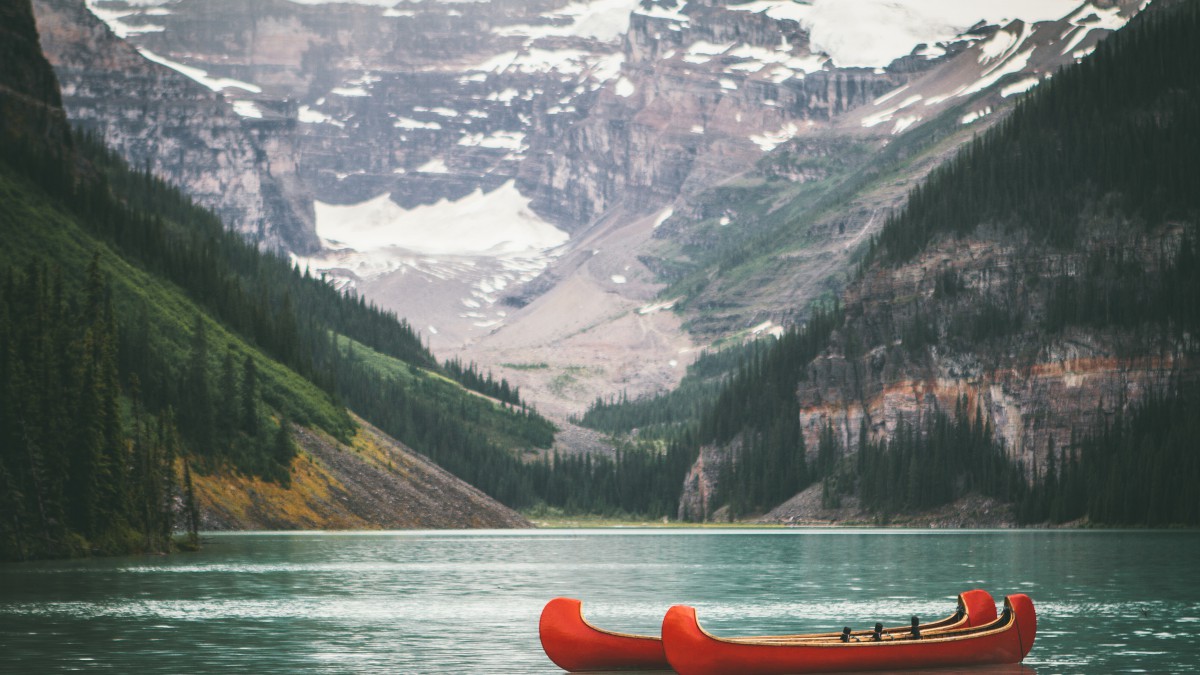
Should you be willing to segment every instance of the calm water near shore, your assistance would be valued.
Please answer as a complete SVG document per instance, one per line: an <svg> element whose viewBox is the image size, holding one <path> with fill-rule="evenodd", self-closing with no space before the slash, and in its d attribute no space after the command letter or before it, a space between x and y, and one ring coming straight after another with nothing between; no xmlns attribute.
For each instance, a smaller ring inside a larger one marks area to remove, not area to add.
<svg viewBox="0 0 1200 675"><path fill-rule="evenodd" d="M719 635L837 630L843 625L905 624L912 613L931 620L952 613L958 591L981 586L999 597L1016 591L1030 594L1039 610L1039 634L1025 665L1037 673L1160 672L1200 671L1200 533L1176 531L1001 531L608 529L463 532L209 534L200 554L0 565L0 672L253 673L557 673L537 642L537 619L544 601L560 594L584 599L585 615L596 624L616 630L657 634L662 614L673 603L695 604L704 627Z"/></svg>

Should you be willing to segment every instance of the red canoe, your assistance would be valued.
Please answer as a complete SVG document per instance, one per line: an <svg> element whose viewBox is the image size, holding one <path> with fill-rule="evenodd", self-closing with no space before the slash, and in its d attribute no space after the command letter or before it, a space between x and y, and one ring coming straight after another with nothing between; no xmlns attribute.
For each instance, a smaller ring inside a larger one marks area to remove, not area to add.
<svg viewBox="0 0 1200 675"><path fill-rule="evenodd" d="M666 670L670 668L660 637L614 632L595 627L583 618L579 599L554 598L544 607L539 624L539 633L545 653L558 667L571 672L626 670ZM921 626L922 633L932 633L988 624L996 618L995 601L986 591L976 589L962 593L958 598L958 611L952 616ZM763 636L735 640L798 641L816 641L840 639L841 633ZM885 629L885 633L909 632L910 626ZM872 631L857 631L854 636L868 636Z"/></svg>
<svg viewBox="0 0 1200 675"><path fill-rule="evenodd" d="M1004 613L992 622L977 627L926 634L918 638L898 634L884 640L787 642L776 639L756 640L752 638L727 639L710 635L699 626L694 608L680 605L669 609L663 624L663 642L670 666L681 675L792 675L801 673L906 669L1019 663L1031 649L1036 631L1036 615L1032 601L1025 594L1006 597Z"/></svg>
<svg viewBox="0 0 1200 675"><path fill-rule="evenodd" d="M614 632L593 626L582 617L580 600L560 597L548 602L541 613L539 632L544 651L551 660L562 669L570 672L616 670L669 670L661 638L656 637Z"/></svg>

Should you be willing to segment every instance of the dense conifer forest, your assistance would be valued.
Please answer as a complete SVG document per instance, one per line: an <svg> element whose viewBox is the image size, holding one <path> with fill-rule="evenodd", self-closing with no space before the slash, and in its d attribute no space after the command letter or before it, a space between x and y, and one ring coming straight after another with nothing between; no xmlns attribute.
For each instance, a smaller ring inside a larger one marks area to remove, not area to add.
<svg viewBox="0 0 1200 675"><path fill-rule="evenodd" d="M580 421L600 429L627 434L631 424L669 419L693 457L702 445L727 448L715 505L728 505L734 517L763 513L818 480L828 507L850 494L881 515L936 507L975 491L1014 504L1021 523L1064 522L1084 518L1093 523L1153 525L1200 523L1197 502L1187 487L1200 481L1195 429L1196 385L1185 369L1166 386L1098 429L1077 429L1070 447L1048 449L1046 466L1015 464L979 410L960 400L953 411L934 411L916 420L904 421L884 439L860 430L855 452L849 455L832 428L822 429L817 448L807 448L800 430L797 390L808 364L833 338L848 361L861 357L865 344L899 344L910 359L923 359L930 349L1019 351L1023 340L1043 340L1070 330L1109 331L1124 356L1154 355L1186 369L1200 350L1200 261L1197 250L1200 192L1194 184L1200 172L1200 55L1192 40L1200 29L1200 4L1190 1L1144 13L1077 66L1062 71L1023 100L1009 117L932 174L872 242L862 267L903 265L941 238L974 235L981 227L1049 251L1083 252L1084 264L1049 271L1030 267L992 295L973 295L953 270L943 272L930 299L918 300L876 327L836 312L814 315L807 328L766 346L756 346L697 412L689 415L669 396L651 400L597 402ZM1150 240L1161 242L1148 265L1136 253Z"/></svg>
<svg viewBox="0 0 1200 675"><path fill-rule="evenodd" d="M1195 162L1200 153L1200 98L1196 76L1200 57L1193 44L1200 10L1193 1L1143 12L1111 39L1099 44L1094 54L1043 83L995 129L977 139L954 159L935 170L926 183L912 192L905 208L889 219L877 241L882 259L893 264L910 259L938 234L967 234L982 224L1029 231L1046 244L1067 248L1078 245L1091 235L1097 219L1127 218L1129 223L1147 232L1171 220L1192 219L1200 208L1200 191L1195 190Z"/></svg>
<svg viewBox="0 0 1200 675"><path fill-rule="evenodd" d="M110 285L93 259L81 289L40 263L30 263L25 270L0 269L0 450L0 559L21 559L84 553L91 547L103 552L167 550L175 527L171 505L176 493L175 461L180 452L180 438L171 414L150 415L135 375L130 378L123 394L118 363L119 338Z"/></svg>

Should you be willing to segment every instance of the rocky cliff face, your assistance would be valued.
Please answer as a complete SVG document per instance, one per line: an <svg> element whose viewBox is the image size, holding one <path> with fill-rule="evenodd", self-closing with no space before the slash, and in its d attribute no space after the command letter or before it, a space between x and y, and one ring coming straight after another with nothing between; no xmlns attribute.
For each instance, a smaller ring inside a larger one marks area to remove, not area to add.
<svg viewBox="0 0 1200 675"><path fill-rule="evenodd" d="M1172 378L1196 373L1185 344L1162 337L1150 339L1140 331L1080 328L1048 333L1043 328L1053 285L1062 275L1082 269L1107 251L1122 250L1143 270L1152 271L1163 261L1163 252L1177 249L1180 231L1168 228L1148 238L1133 236L1115 227L1071 252L1050 252L1021 236L992 239L980 236L940 244L899 268L880 268L851 288L845 300L850 317L834 348L811 364L799 392L802 424L811 448L816 448L821 427L832 422L844 449L856 452L860 426L864 420L873 438L890 437L901 421L911 424L937 410L952 414L962 399L991 426L1012 457L1033 471L1044 465L1049 448L1070 447L1072 432L1102 428L1111 417L1155 392L1165 391ZM941 332L954 333L973 323L982 329L988 311L997 312L988 331L995 338L943 340L931 348L911 349L913 321L930 321ZM947 278L962 284L949 296L943 289Z"/></svg>
<svg viewBox="0 0 1200 675"><path fill-rule="evenodd" d="M811 299L840 291L854 255L886 222L888 214L903 206L908 193L963 143L1000 121L1024 92L1091 52L1099 42L1139 11L1140 2L1080 4L1049 20L974 26L953 40L916 49L913 54L892 61L884 70L899 85L838 115L822 115L788 128L776 138L778 147L733 179L679 200L641 253L662 278L673 281L690 331L703 341L800 322ZM807 75L808 80L833 70Z"/></svg>
<svg viewBox="0 0 1200 675"><path fill-rule="evenodd" d="M580 228L624 200L626 209L645 214L745 170L767 152L805 127L826 126L838 115L870 101L905 80L907 76L862 68L840 69L829 67L828 57L813 49L807 32L797 22L722 4L689 3L666 9L659 5L643 6L633 13L623 44L624 61L619 79L602 90L584 118L557 133L550 130L535 137L529 160L522 165L521 187L534 196L534 207L558 220Z"/></svg>
<svg viewBox="0 0 1200 675"><path fill-rule="evenodd" d="M1074 61L1136 11L1140 2L1053 0L1015 20L1003 3L978 3L935 18L880 2L868 15L851 15L838 3L607 0L463 3L357 1L337 4L217 0L90 0L89 6L140 52L219 89L228 107L215 126L242 127L251 140L246 151L229 149L218 173L192 177L198 189L230 196L240 180L261 193L282 195L307 235L273 234L270 214L262 236L290 240L298 262L408 317L438 351L489 364L554 362L549 370L512 368L502 373L548 405L578 412L597 395L654 391L675 381L693 346L655 297L677 267L692 263L688 245L711 246L722 228L745 231L748 242L763 240L753 216L716 207L727 181L771 179L757 201L774 205L770 218L805 219L792 188L830 182L829 157L861 141L876 153L949 110L958 110L964 139L1060 64ZM772 330L794 321L812 298L837 288L836 275L932 162L928 160L893 186L823 219L794 246L750 274L705 271L716 283L699 302L680 306L697 343L724 338L771 321ZM184 174L217 131L178 129L195 141L157 142ZM139 107L125 104L118 88L115 116L130 149L150 148ZM606 373L561 397L538 384L580 379L579 372ZM651 344L646 352L606 345ZM570 330L550 328L571 313ZM85 87L78 99L100 105ZM51 9L69 0L38 0Z"/></svg>
<svg viewBox="0 0 1200 675"><path fill-rule="evenodd" d="M506 313L499 292L526 282L544 269L568 234L535 214L512 184L537 126L551 131L568 125L596 98L596 91L617 74L622 56L618 48L634 0L459 3L399 2L386 7L379 3L207 2L128 2L99 0L89 5L141 52L172 64L176 70L224 84L222 93L248 126L284 124L291 135L263 135L277 145L257 147L273 171L286 171L286 187L299 186L315 206L315 231L323 250L294 246L298 262L403 314L438 346L458 345L503 323Z"/></svg>
<svg viewBox="0 0 1200 675"><path fill-rule="evenodd" d="M994 237L985 232L933 246L909 263L896 267L878 266L850 287L844 299L848 319L827 350L807 367L797 391L809 465L814 466L823 429L830 425L845 457L855 457L864 426L871 440L892 439L901 423L911 429L939 411L953 417L960 405L992 430L1012 461L1022 463L1030 478L1046 472L1050 452L1076 446L1075 434L1097 431L1151 396L1200 379L1193 337L1174 338L1144 329L1079 327L1047 332L1044 325L1055 283L1120 250L1123 263L1153 274L1180 242L1182 229L1168 225L1147 238L1114 225L1076 250L1051 252L1022 235ZM724 446L705 446L685 479L678 517L718 521L729 516L718 499L723 465L742 450L740 438ZM822 505L820 483L763 517L768 523L873 522L876 515L858 508L855 496L840 509ZM928 514L926 521L961 526L1008 525L1014 522L1012 512L974 494L960 506L971 513L955 520L952 510ZM922 344L912 327L921 322L942 337L933 345Z"/></svg>
<svg viewBox="0 0 1200 675"><path fill-rule="evenodd" d="M292 122L280 113L250 120L237 114L220 92L223 83L207 80L213 87L207 87L169 67L146 59L85 8L82 0L38 0L34 3L42 44L62 83L64 105L73 124L98 134L134 166L143 167L186 190L199 203L213 210L233 229L274 249L309 250L315 246L312 207L295 176L296 159L290 140Z"/></svg>

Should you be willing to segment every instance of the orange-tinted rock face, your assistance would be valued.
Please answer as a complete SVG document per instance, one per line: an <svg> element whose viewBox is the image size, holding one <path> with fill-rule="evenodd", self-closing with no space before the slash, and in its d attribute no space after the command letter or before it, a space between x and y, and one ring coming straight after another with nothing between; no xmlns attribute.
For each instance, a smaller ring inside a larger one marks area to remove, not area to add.
<svg viewBox="0 0 1200 675"><path fill-rule="evenodd" d="M879 272L852 288L847 300L848 328L864 338L864 356L846 359L844 340L810 366L810 378L801 385L802 417L811 448L827 419L840 431L845 447L855 448L862 418L866 418L873 436L889 434L901 419L911 422L936 409L952 414L963 399L972 418L977 408L1014 457L1029 466L1044 463L1048 446L1067 446L1073 433L1097 429L1115 412L1137 403L1149 393L1162 390L1173 377L1188 376L1193 367L1179 342L1114 328L1070 327L1057 331L1046 324L1050 287L1064 270L1080 269L1093 251L1116 245L1125 237L1116 232L1086 244L1083 251L1047 254L1020 238L1001 237L999 243L974 237L937 246L909 264ZM1177 242L1178 232L1162 231L1127 248L1148 270L1157 264L1159 252ZM918 317L937 332L936 342L913 350L905 347L906 332ZM937 278L953 272L963 285L952 297L937 290ZM988 323L977 317L986 306L1003 307L1004 318Z"/></svg>

